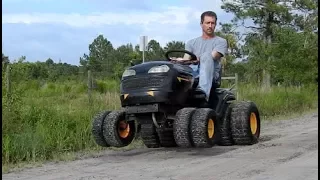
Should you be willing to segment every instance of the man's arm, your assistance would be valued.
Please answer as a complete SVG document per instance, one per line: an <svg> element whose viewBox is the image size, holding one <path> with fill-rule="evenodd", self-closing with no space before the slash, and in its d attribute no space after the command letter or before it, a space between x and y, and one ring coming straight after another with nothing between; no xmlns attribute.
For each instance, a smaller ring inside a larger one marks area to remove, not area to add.
<svg viewBox="0 0 320 180"><path fill-rule="evenodd" d="M211 54L214 60L220 60L222 56L223 58L226 54L228 50L228 45L226 39L222 39L218 41L216 46L214 48Z"/></svg>

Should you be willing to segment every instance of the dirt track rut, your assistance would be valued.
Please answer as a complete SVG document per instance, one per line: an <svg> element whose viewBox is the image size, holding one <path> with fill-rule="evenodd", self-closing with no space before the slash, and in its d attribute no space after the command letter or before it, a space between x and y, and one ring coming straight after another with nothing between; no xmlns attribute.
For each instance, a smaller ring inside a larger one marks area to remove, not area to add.
<svg viewBox="0 0 320 180"><path fill-rule="evenodd" d="M171 180L191 180L195 179L206 180L224 180L228 179L265 180L269 179L275 180L279 179L284 180L318 180L318 113L313 113L293 119L278 121L266 121L262 123L261 141L257 144L250 146L217 146L207 149L179 149L175 148L145 149L137 149L123 152L115 151L107 151L97 158L90 158L64 163L50 163L37 168L25 169L19 172L15 172L2 175L3 179L28 180L46 179L51 180L58 179L85 180L98 179L109 180L123 179L140 180L144 179Z"/></svg>

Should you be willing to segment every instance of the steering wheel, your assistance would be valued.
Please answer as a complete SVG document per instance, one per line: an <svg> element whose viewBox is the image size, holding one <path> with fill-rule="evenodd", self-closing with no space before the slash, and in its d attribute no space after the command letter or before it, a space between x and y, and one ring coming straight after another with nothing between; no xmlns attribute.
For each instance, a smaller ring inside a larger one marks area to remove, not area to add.
<svg viewBox="0 0 320 180"><path fill-rule="evenodd" d="M173 60L169 58L169 54L173 52L182 52L187 54L191 56L191 60L197 60L197 59L196 55L189 51L185 50L170 50L165 53L165 58L166 56L167 60L172 61L173 61Z"/></svg>
<svg viewBox="0 0 320 180"><path fill-rule="evenodd" d="M189 51L185 50L170 50L165 53L165 55L166 59L174 63L176 63L184 65L189 65L193 64L194 65L198 65L200 63L197 59L196 55ZM191 56L191 59L189 60L176 60L169 58L169 54L173 52L180 52L185 53Z"/></svg>

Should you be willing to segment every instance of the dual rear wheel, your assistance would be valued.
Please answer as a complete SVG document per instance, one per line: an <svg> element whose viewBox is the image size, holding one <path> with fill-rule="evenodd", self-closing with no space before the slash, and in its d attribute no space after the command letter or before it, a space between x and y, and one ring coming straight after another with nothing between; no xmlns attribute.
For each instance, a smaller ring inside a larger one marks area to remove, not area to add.
<svg viewBox="0 0 320 180"><path fill-rule="evenodd" d="M211 109L207 108L183 108L177 112L177 118L174 122L173 126L173 130L174 138L178 146L187 148L190 147L196 147L203 148L212 147L216 142L219 138L218 127L216 124L216 116L215 112Z"/></svg>
<svg viewBox="0 0 320 180"><path fill-rule="evenodd" d="M251 145L257 143L260 135L260 115L257 106L253 102L247 101L242 101L229 105L221 120L218 120L214 111L208 108L183 108L176 113L177 119L174 123L173 128L173 134L176 142L179 147L187 148L190 147L211 147L216 144L223 145Z"/></svg>
<svg viewBox="0 0 320 180"><path fill-rule="evenodd" d="M239 145L251 145L257 143L259 139L260 135L260 126L261 124L259 112L257 107L253 102L247 101L240 101L242 102L234 103L230 115L230 126L232 138L234 144Z"/></svg>

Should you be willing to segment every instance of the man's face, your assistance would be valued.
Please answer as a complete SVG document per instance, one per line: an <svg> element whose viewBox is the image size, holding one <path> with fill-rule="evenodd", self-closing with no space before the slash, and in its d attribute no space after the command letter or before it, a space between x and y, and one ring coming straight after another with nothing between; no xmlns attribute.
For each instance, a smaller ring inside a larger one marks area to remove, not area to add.
<svg viewBox="0 0 320 180"><path fill-rule="evenodd" d="M208 35L212 35L214 32L216 25L216 21L215 17L207 16L205 16L204 19L203 23L201 25L203 32L207 34Z"/></svg>

